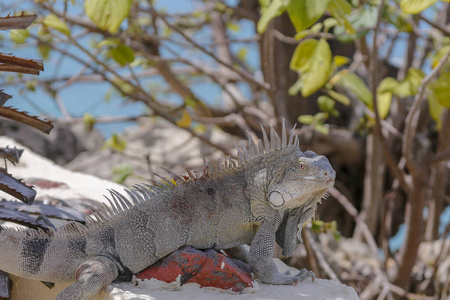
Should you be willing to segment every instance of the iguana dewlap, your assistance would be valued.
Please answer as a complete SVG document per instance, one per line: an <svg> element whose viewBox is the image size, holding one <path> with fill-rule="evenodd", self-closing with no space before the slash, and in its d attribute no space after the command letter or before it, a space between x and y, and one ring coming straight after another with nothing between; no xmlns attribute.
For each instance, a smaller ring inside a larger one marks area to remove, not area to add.
<svg viewBox="0 0 450 300"><path fill-rule="evenodd" d="M30 229L24 230L0 226L0 270L22 277L49 282L75 282L59 294L57 299L88 299L97 294L114 280L125 280L179 248L188 245L198 249L227 249L236 256L248 261L257 277L263 282L271 284L293 284L312 276L312 272L303 271L296 275L281 274L272 259L276 241L283 249L283 254L292 255L298 242L301 225L311 217L318 203L334 183L335 172L326 158L310 151L300 152L298 138L292 135L288 139L284 125L281 140L272 127L270 133L270 142L263 130L264 144L260 141L257 146L251 138L247 147L237 147L240 155L238 166L229 157L220 168L213 171L205 164L202 177L188 171L188 176L179 176L167 170L172 180L163 179L163 183L150 186L145 184L136 186L134 191L128 191L131 201L114 191L110 191L111 195L110 205L89 217L86 226L74 222L49 233ZM250 244L250 251L243 251L243 244Z"/></svg>

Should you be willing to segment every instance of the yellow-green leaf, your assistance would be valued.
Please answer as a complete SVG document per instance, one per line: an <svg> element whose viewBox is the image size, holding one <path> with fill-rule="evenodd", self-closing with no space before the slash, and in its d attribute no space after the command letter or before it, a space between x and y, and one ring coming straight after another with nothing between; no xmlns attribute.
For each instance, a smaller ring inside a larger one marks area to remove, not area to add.
<svg viewBox="0 0 450 300"><path fill-rule="evenodd" d="M113 134L104 144L101 149L103 150L106 149L112 149L119 152L124 152L124 151L126 147L126 141L121 137L116 134Z"/></svg>
<svg viewBox="0 0 450 300"><path fill-rule="evenodd" d="M333 64L337 67L347 64L351 62L351 59L347 57L338 55L337 55L333 57Z"/></svg>
<svg viewBox="0 0 450 300"><path fill-rule="evenodd" d="M336 19L339 24L344 25L346 30L351 33L355 33L356 31L348 20L346 16L346 15L350 14L352 10L352 6L345 0L334 0L329 2L328 9L331 15Z"/></svg>
<svg viewBox="0 0 450 300"><path fill-rule="evenodd" d="M329 95L334 99L339 102L347 106L350 105L350 99L346 96L337 92L332 90L328 90Z"/></svg>
<svg viewBox="0 0 450 300"><path fill-rule="evenodd" d="M300 78L302 84L301 91L302 94L305 98L315 92L327 82L331 66L332 54L328 43L323 39L318 41L313 39L307 39L298 45L292 58L290 68L301 73Z"/></svg>
<svg viewBox="0 0 450 300"><path fill-rule="evenodd" d="M133 167L128 163L122 163L122 164L112 167L113 175L112 181L122 184L129 176L133 174Z"/></svg>
<svg viewBox="0 0 450 300"><path fill-rule="evenodd" d="M314 116L310 115L302 115L298 117L298 121L303 124L309 125L312 124L315 120Z"/></svg>
<svg viewBox="0 0 450 300"><path fill-rule="evenodd" d="M434 68L438 65L440 61L450 50L450 45L447 45L442 48L436 53L432 59L432 64L431 62L432 68Z"/></svg>
<svg viewBox="0 0 450 300"><path fill-rule="evenodd" d="M430 113L431 116L436 123L437 125L437 130L441 129L442 125L442 121L441 118L444 107L438 100L434 94L430 94L428 98L428 105Z"/></svg>
<svg viewBox="0 0 450 300"><path fill-rule="evenodd" d="M360 77L355 74L351 73L346 73L339 78L338 85L339 85L354 93L357 98L369 107L371 107L373 102L373 98L372 94L368 88L365 83Z"/></svg>
<svg viewBox="0 0 450 300"><path fill-rule="evenodd" d="M48 15L47 15L43 21L43 24L60 32L66 35L70 35L70 30L66 23L62 20L60 19L56 16L52 14Z"/></svg>
<svg viewBox="0 0 450 300"><path fill-rule="evenodd" d="M431 83L428 85L428 89L432 92L433 96L438 100L440 104L448 108L450 108L450 72L445 72L435 81Z"/></svg>
<svg viewBox="0 0 450 300"><path fill-rule="evenodd" d="M132 0L85 0L85 8L87 16L100 28L108 31L112 33L116 33L124 19L129 15Z"/></svg>
<svg viewBox="0 0 450 300"><path fill-rule="evenodd" d="M400 6L403 12L405 13L416 14L424 10L430 6L437 2L437 0L401 0L400 2Z"/></svg>
<svg viewBox="0 0 450 300"><path fill-rule="evenodd" d="M83 116L83 123L84 127L87 131L91 131L92 130L94 125L95 125L96 121L95 117L91 114L89 113L85 113Z"/></svg>
<svg viewBox="0 0 450 300"><path fill-rule="evenodd" d="M400 83L393 91L394 94L400 97L408 97L417 94L418 88L419 87L422 80L425 76L424 72L422 70L414 68L409 68L405 77Z"/></svg>
<svg viewBox="0 0 450 300"><path fill-rule="evenodd" d="M382 80L377 88L377 93L393 92L398 86L399 84L399 82L395 79L391 77L387 77Z"/></svg>
<svg viewBox="0 0 450 300"><path fill-rule="evenodd" d="M190 127L191 123L191 117L187 111L183 111L183 113L181 119L176 122L177 125L183 128L187 128Z"/></svg>
<svg viewBox="0 0 450 300"><path fill-rule="evenodd" d="M109 53L111 56L119 65L124 66L128 63L130 63L134 61L135 57L134 50L128 46L123 44L120 44L110 49Z"/></svg>
<svg viewBox="0 0 450 300"><path fill-rule="evenodd" d="M260 18L257 24L257 29L258 33L263 33L271 20L280 15L285 11L288 4L289 4L290 0L272 0L272 1L269 6L265 9Z"/></svg>
<svg viewBox="0 0 450 300"><path fill-rule="evenodd" d="M391 77L388 77L382 80L377 88L377 93L378 111L381 119L385 119L389 112L392 100L392 92L396 89L399 84L398 81Z"/></svg>
<svg viewBox="0 0 450 300"><path fill-rule="evenodd" d="M24 43L27 37L29 37L29 33L28 30L24 29L12 29L14 30L10 30L10 36L11 40L18 44L23 43Z"/></svg>
<svg viewBox="0 0 450 300"><path fill-rule="evenodd" d="M292 0L289 4L286 9L293 24L297 31L300 32L305 29L314 24L318 20L322 17L328 6L329 0Z"/></svg>

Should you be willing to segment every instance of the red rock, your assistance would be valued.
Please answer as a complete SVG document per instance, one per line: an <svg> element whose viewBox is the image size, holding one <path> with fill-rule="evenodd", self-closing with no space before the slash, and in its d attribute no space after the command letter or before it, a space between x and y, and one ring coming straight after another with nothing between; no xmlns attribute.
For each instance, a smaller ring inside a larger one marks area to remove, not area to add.
<svg viewBox="0 0 450 300"><path fill-rule="evenodd" d="M176 281L177 277L181 275L180 281L181 285L188 283L196 283L203 287L214 287L228 290L230 289L235 292L241 292L247 287L253 287L253 283L250 266L240 260L228 257L212 249L203 251L190 247L183 247L144 270L135 275L140 279L149 279L154 278L168 283Z"/></svg>

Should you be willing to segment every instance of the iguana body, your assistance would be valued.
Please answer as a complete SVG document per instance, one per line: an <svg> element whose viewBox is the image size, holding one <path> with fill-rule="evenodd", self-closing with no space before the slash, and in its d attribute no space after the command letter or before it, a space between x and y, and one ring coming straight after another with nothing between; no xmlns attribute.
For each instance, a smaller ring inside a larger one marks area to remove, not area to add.
<svg viewBox="0 0 450 300"><path fill-rule="evenodd" d="M40 231L0 227L0 270L19 276L49 282L75 282L59 294L57 299L89 299L117 279L127 279L182 246L189 245L199 249L230 249L245 244L251 244L249 253L238 253L247 259L256 275L264 282L275 284L292 284L310 276L304 272L294 276L279 273L272 259L276 240L283 248L285 256L293 254L301 225L313 214L317 203L334 183L335 173L327 159L308 151L304 153L300 151L297 137L288 139L284 127L281 140L272 128L270 143L264 131L264 148L260 141L257 147L250 138L248 147L238 148L240 155L239 167L228 158L220 170L211 171L206 163L201 177L188 171L189 176L180 177L167 170L175 184L163 178L166 184L149 187L137 186L137 191L127 191L133 203L112 190L110 206L105 206L103 211L88 218L87 226L72 222L56 232L45 233Z"/></svg>

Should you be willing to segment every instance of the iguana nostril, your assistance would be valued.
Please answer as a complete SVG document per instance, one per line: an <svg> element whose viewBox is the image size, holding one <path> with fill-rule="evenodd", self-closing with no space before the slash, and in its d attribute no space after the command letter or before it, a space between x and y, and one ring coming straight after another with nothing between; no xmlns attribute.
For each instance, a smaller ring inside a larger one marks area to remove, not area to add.
<svg viewBox="0 0 450 300"><path fill-rule="evenodd" d="M326 173L323 175L327 176L328 174L328 172L324 172Z"/></svg>

